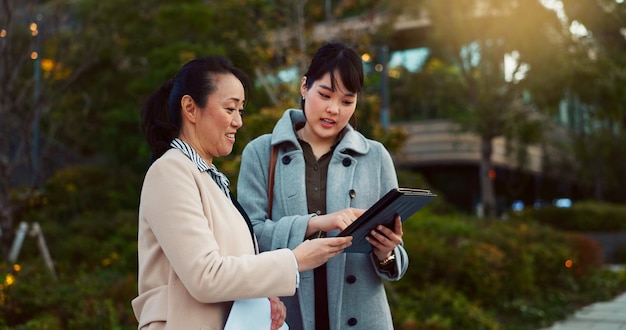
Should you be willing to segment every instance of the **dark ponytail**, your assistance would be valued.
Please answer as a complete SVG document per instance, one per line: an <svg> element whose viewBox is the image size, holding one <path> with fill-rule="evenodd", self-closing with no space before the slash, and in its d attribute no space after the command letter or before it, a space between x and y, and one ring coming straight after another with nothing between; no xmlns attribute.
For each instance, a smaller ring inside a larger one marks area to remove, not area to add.
<svg viewBox="0 0 626 330"><path fill-rule="evenodd" d="M178 136L182 125L181 110L181 100L184 95L189 95L199 107L203 108L207 105L208 97L218 88L215 84L215 74L232 74L239 79L246 92L249 85L247 77L244 72L233 66L229 59L221 56L209 56L192 60L183 66L175 77L165 83L147 99L142 108L141 117L141 128L152 153L151 162L162 156L170 147L171 141Z"/></svg>
<svg viewBox="0 0 626 330"><path fill-rule="evenodd" d="M147 99L142 108L141 121L143 133L147 141L152 153L151 162L157 159L170 148L169 143L177 136L179 129L172 122L168 105L168 101L173 84L173 78L165 83L154 93Z"/></svg>

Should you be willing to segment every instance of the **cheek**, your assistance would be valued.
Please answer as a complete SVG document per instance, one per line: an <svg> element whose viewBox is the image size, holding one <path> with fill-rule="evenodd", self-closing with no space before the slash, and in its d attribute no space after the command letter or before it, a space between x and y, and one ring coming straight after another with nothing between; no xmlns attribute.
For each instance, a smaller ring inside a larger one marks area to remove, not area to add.
<svg viewBox="0 0 626 330"><path fill-rule="evenodd" d="M307 97L305 101L305 106L307 109L308 110L314 110L318 108L319 108L319 101L312 97Z"/></svg>
<svg viewBox="0 0 626 330"><path fill-rule="evenodd" d="M351 106L346 108L341 112L342 120L348 121L351 118L355 111L355 107Z"/></svg>

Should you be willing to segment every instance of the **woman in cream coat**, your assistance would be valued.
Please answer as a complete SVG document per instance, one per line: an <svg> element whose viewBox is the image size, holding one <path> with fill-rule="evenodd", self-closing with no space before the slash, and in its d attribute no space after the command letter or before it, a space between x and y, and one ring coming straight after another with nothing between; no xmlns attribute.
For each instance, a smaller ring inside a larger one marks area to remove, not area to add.
<svg viewBox="0 0 626 330"><path fill-rule="evenodd" d="M229 191L227 178L212 164L213 158L228 155L232 150L237 130L242 126L241 114L245 100L246 75L231 65L226 58L213 56L194 60L186 64L173 79L166 83L148 99L142 110L142 128L153 153L153 162L146 173L140 199L138 242L138 295L131 303L141 329L223 329L234 300L293 295L299 282L298 270L312 269L339 253L350 244L350 240L329 239L321 243L308 242L293 248L257 254L256 241L249 220ZM285 315L284 305L276 298L271 298L272 330L283 325Z"/></svg>
<svg viewBox="0 0 626 330"><path fill-rule="evenodd" d="M363 85L362 62L355 52L343 44L331 43L319 48L301 82L302 110L288 109L277 123L271 134L261 136L249 143L243 151L238 183L241 204L250 216L262 251L272 251L296 246L313 235L334 237L360 214L398 184L391 156L381 143L367 139L347 123L355 111L357 97ZM382 280L399 280L408 269L408 256L401 243L402 232L401 221L397 217L394 229L382 228L371 233L372 253L344 253L329 260L321 272L307 271L301 273L301 283L296 295L283 298L287 308L287 321L291 330L348 329L393 329L391 314ZM268 203L267 186L270 152L273 146L278 146L271 219L267 213ZM320 284L314 279L326 277L326 283ZM318 174L326 168L326 175Z"/></svg>

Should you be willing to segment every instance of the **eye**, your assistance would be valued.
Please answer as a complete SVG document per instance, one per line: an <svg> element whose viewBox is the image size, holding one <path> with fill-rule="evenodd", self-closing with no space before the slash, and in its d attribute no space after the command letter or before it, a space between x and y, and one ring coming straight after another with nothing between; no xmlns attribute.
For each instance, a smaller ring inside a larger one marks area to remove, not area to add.
<svg viewBox="0 0 626 330"><path fill-rule="evenodd" d="M235 111L237 109L230 107L226 107L228 108L224 108L230 113L231 113Z"/></svg>
<svg viewBox="0 0 626 330"><path fill-rule="evenodd" d="M330 96L324 93L319 92L319 94L322 98L326 99L330 98Z"/></svg>
<svg viewBox="0 0 626 330"><path fill-rule="evenodd" d="M245 114L247 112L243 109L239 109L239 113L242 118Z"/></svg>
<svg viewBox="0 0 626 330"><path fill-rule="evenodd" d="M353 102L355 101L346 101L348 100L342 102L342 103L347 106L349 106L355 103Z"/></svg>

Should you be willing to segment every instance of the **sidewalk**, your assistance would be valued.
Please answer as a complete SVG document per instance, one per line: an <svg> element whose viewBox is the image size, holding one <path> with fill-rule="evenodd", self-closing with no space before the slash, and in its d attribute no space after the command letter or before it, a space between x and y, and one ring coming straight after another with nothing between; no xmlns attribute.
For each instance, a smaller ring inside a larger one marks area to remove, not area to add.
<svg viewBox="0 0 626 330"><path fill-rule="evenodd" d="M626 330L626 293L623 293L612 300L605 302L600 302L589 305L577 311L575 314L564 320L557 322L550 327L541 329L542 330Z"/></svg>

